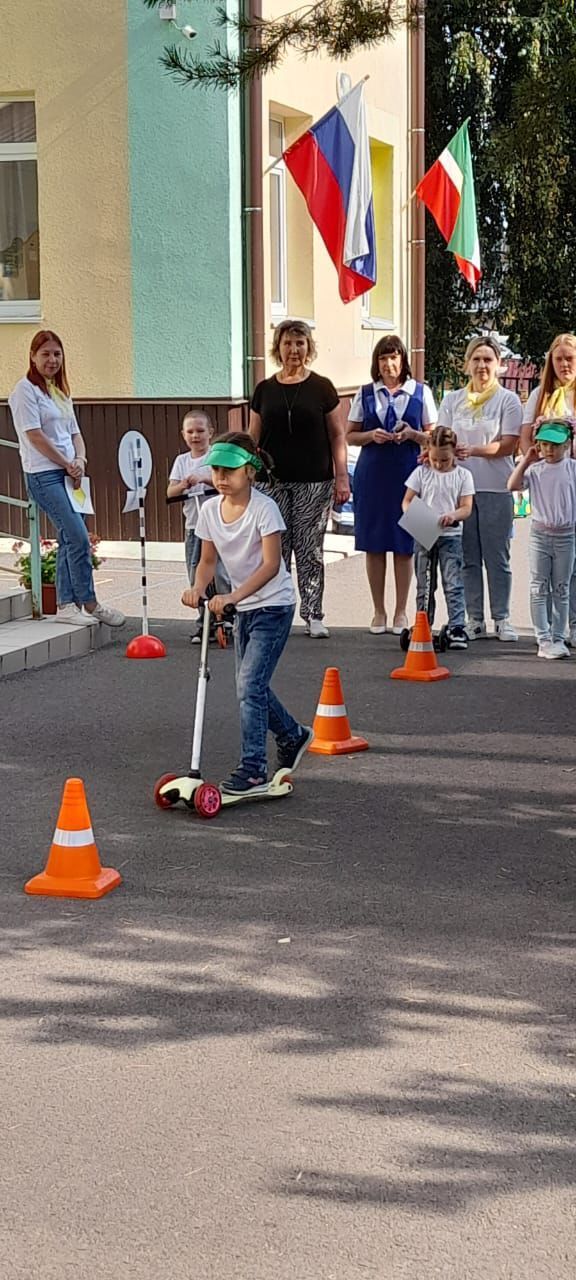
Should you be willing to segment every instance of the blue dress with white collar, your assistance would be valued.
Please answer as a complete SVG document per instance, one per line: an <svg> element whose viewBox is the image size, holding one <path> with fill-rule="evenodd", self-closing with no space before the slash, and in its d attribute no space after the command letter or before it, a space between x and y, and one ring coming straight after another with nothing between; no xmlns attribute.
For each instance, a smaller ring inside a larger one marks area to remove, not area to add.
<svg viewBox="0 0 576 1280"><path fill-rule="evenodd" d="M400 444L367 444L361 448L354 476L355 547L359 550L374 553L392 552L403 555L412 555L414 550L414 540L397 525L402 513L402 502L405 492L405 483L418 461L420 446L417 442L407 441ZM369 431L380 428L392 433L399 420L394 406L395 395L406 395L403 389L389 397L386 413L377 405L374 383L362 387L363 418L361 431ZM417 430L422 430L423 406L423 384L417 383L401 415L402 421Z"/></svg>

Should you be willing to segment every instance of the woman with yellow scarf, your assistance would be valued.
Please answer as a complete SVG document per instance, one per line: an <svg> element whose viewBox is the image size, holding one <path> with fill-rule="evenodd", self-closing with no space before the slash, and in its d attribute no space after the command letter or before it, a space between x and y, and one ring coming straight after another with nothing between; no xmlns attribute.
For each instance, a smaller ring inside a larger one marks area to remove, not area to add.
<svg viewBox="0 0 576 1280"><path fill-rule="evenodd" d="M521 452L526 453L533 443L535 431L542 421L552 418L569 420L573 428L576 422L576 334L563 332L555 337L547 353L540 383L530 395L524 407L523 423L520 441ZM569 629L569 640L572 647L576 647L576 568L570 583ZM574 457L574 444L571 451Z"/></svg>
<svg viewBox="0 0 576 1280"><path fill-rule="evenodd" d="M511 584L510 539L513 522L513 499L507 488L522 422L522 407L518 396L501 386L498 380L501 357L500 344L491 336L473 338L465 353L464 370L470 380L463 389L450 392L443 398L438 415L438 425L452 427L458 438L457 456L473 477L476 490L472 515L463 524L463 575L468 619L466 629L470 640L486 637L483 568L486 568L490 606L496 638L506 643L519 639L509 620Z"/></svg>

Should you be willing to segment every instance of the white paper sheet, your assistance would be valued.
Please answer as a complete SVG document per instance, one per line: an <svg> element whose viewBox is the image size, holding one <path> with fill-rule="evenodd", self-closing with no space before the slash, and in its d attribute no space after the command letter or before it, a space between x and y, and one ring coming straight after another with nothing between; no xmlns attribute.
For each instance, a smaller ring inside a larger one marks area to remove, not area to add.
<svg viewBox="0 0 576 1280"><path fill-rule="evenodd" d="M419 544L430 550L442 532L439 522L439 515L417 496L415 496L407 509L398 522L399 526L412 536Z"/></svg>
<svg viewBox="0 0 576 1280"><path fill-rule="evenodd" d="M138 510L139 503L137 490L128 490L124 507L122 513L123 514ZM146 488L142 488L142 495L144 501L146 497Z"/></svg>
<svg viewBox="0 0 576 1280"><path fill-rule="evenodd" d="M95 514L91 498L90 483L90 479L86 476L77 485L70 476L66 476L65 481L65 485L71 505L73 510L83 515L91 515Z"/></svg>

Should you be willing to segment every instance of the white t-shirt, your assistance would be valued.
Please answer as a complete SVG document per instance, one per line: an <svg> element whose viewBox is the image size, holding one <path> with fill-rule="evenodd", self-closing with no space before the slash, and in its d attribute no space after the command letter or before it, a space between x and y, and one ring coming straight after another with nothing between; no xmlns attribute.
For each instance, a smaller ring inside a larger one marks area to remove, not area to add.
<svg viewBox="0 0 576 1280"><path fill-rule="evenodd" d="M211 475L211 468L206 469L205 463L209 450L202 455L196 458L189 452L177 456L170 471L169 482L179 482L185 479L190 475L197 475L201 473ZM200 508L205 500L206 483L199 483L186 491L188 496L183 505L183 512L186 530L193 530L196 525Z"/></svg>
<svg viewBox="0 0 576 1280"><path fill-rule="evenodd" d="M484 445L501 440L503 436L519 436L522 423L522 406L518 395L501 387L477 411L468 407L466 389L450 392L444 398L439 409L437 424L452 427L456 432L459 443L471 446ZM513 456L495 458L472 457L461 462L474 476L476 492L506 492L508 479L514 468Z"/></svg>
<svg viewBox="0 0 576 1280"><path fill-rule="evenodd" d="M49 441L69 461L74 461L75 453L72 437L80 432L72 407L69 415L47 394L24 376L15 386L8 401L18 439L23 471L30 474L51 470L61 470L59 464L44 456L29 440L27 434L30 430L41 429Z"/></svg>
<svg viewBox="0 0 576 1280"><path fill-rule="evenodd" d="M430 465L418 465L406 481L406 488L416 493L439 517L456 510L462 497L473 495L475 491L474 481L470 471L458 463L450 471L442 472L435 470ZM462 523L457 526L447 526L442 528L441 537L462 537Z"/></svg>
<svg viewBox="0 0 576 1280"><path fill-rule="evenodd" d="M570 457L564 457L559 463L549 463L543 460L530 465L525 474L525 481L530 493L533 520L552 529L572 527L576 524L576 461Z"/></svg>
<svg viewBox="0 0 576 1280"><path fill-rule="evenodd" d="M540 394L540 386L537 386L530 394L523 408L523 423L532 423L535 421L538 402ZM566 407L569 416L576 416L575 411L575 397L573 389L565 392ZM549 412L542 416L552 416Z"/></svg>
<svg viewBox="0 0 576 1280"><path fill-rule="evenodd" d="M197 536L213 543L225 569L233 590L241 586L263 563L262 538L271 534L284 531L286 527L277 504L267 495L253 488L248 505L240 518L230 524L224 522L221 515L222 497L208 499L202 507L196 527ZM282 558L279 569L273 578L256 592L239 603L237 607L240 612L265 607L285 607L295 603L296 597L291 577Z"/></svg>
<svg viewBox="0 0 576 1280"><path fill-rule="evenodd" d="M402 419L410 398L415 392L417 384L415 380L411 378L396 392L390 396L380 379L373 386L378 416L384 424L387 413L390 398L398 421ZM422 426L427 427L436 422L438 414L430 386L423 383L423 403ZM363 422L362 390L360 388L355 395L351 405L348 417L349 421L358 422Z"/></svg>

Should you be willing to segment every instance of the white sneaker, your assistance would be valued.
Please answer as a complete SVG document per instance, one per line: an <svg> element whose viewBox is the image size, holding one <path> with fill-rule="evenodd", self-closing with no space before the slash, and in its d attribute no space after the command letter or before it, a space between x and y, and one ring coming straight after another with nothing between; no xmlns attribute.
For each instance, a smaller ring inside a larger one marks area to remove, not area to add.
<svg viewBox="0 0 576 1280"><path fill-rule="evenodd" d="M538 658L543 658L548 659L552 657L551 651L552 645L551 638L542 640L539 644L537 654Z"/></svg>
<svg viewBox="0 0 576 1280"><path fill-rule="evenodd" d="M495 623L495 634L496 638L503 642L518 642L518 635L512 627L508 619L504 618Z"/></svg>
<svg viewBox="0 0 576 1280"><path fill-rule="evenodd" d="M549 647L549 651L546 656L551 659L562 659L570 657L570 653L564 641L552 641Z"/></svg>
<svg viewBox="0 0 576 1280"><path fill-rule="evenodd" d="M328 628L326 627L321 619L312 618L309 622L309 629L308 633L311 638L328 638L330 634Z"/></svg>
<svg viewBox="0 0 576 1280"><path fill-rule="evenodd" d="M572 647L576 648L576 625L571 625L569 635L569 642Z"/></svg>
<svg viewBox="0 0 576 1280"><path fill-rule="evenodd" d="M484 621L470 618L467 622L465 628L469 641L478 640L487 636L486 626Z"/></svg>
<svg viewBox="0 0 576 1280"><path fill-rule="evenodd" d="M126 620L125 615L118 610L103 604L97 604L95 609L91 613L87 615L89 619L102 623L113 628L125 626Z"/></svg>
<svg viewBox="0 0 576 1280"><path fill-rule="evenodd" d="M53 620L58 623L82 626L90 625L91 621L89 614L84 614L76 604L73 603L58 607L57 612Z"/></svg>

